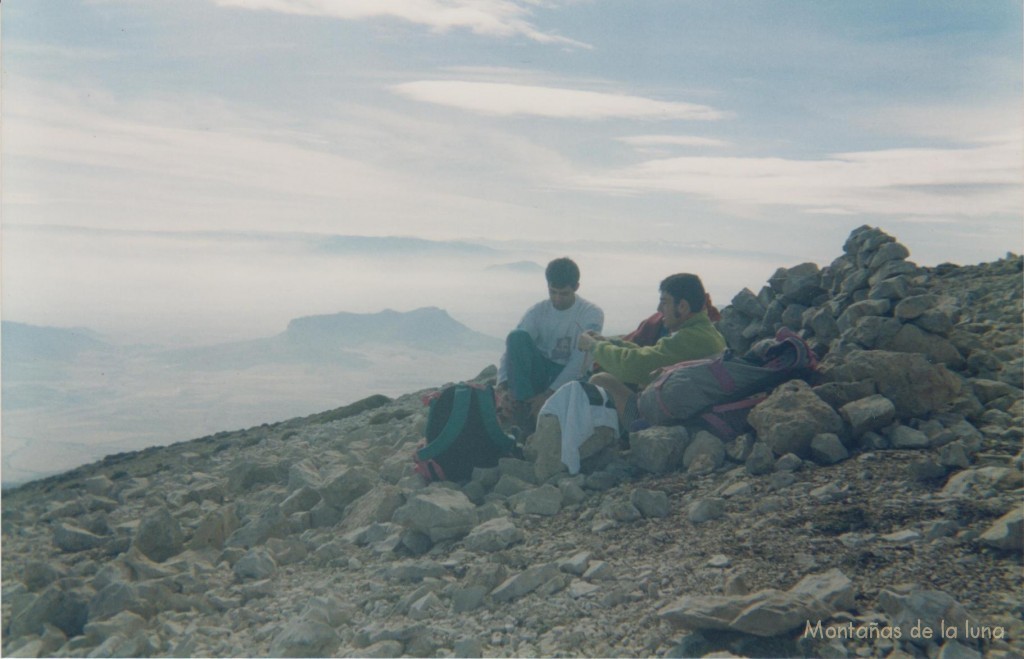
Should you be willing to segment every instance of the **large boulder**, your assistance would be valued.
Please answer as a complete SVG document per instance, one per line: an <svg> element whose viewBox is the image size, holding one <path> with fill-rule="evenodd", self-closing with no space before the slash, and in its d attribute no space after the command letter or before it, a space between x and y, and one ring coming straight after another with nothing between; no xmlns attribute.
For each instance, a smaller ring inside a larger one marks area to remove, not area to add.
<svg viewBox="0 0 1024 659"><path fill-rule="evenodd" d="M978 538L981 542L997 549L1020 553L1024 548L1024 510L1018 505L997 520Z"/></svg>
<svg viewBox="0 0 1024 659"><path fill-rule="evenodd" d="M140 522L132 543L142 554L157 562L161 562L183 551L184 537L180 524L165 507L159 507L145 516Z"/></svg>
<svg viewBox="0 0 1024 659"><path fill-rule="evenodd" d="M854 437L859 437L866 432L879 430L889 425L895 419L895 407L893 403L883 396L876 394L862 399L849 402L840 408L841 417L850 425L851 433Z"/></svg>
<svg viewBox="0 0 1024 659"><path fill-rule="evenodd" d="M811 441L817 435L823 433L838 433L842 427L842 421L839 416L831 407L815 394L808 384L801 380L793 380L778 387L767 399L752 410L747 420L757 432L758 438L763 441L779 456L791 453L808 458Z"/></svg>
<svg viewBox="0 0 1024 659"><path fill-rule="evenodd" d="M460 538L468 534L476 525L478 520L475 505L461 492L443 487L432 487L415 494L401 507L397 509L393 517L393 521L407 528L427 535L435 543L443 540Z"/></svg>
<svg viewBox="0 0 1024 659"><path fill-rule="evenodd" d="M824 573L807 576L788 591L765 589L751 594L731 595L685 596L660 610L658 615L663 619L691 630L728 630L765 637L777 636L805 626L808 620L826 619L836 612L852 609L856 595L850 580L840 570L834 569Z"/></svg>
<svg viewBox="0 0 1024 659"><path fill-rule="evenodd" d="M671 471L678 467L690 442L689 434L683 426L656 426L636 432L630 434L630 463L644 471L659 474Z"/></svg>
<svg viewBox="0 0 1024 659"><path fill-rule="evenodd" d="M53 585L36 595L31 596L27 603L11 613L8 633L5 637L15 638L31 634L43 634L45 625L49 624L58 628L69 637L82 633L83 628L89 616L86 602L83 596L75 591L67 591Z"/></svg>
<svg viewBox="0 0 1024 659"><path fill-rule="evenodd" d="M567 470L561 459L561 429L557 416L546 414L538 418L536 430L527 440L524 449L524 455L528 461L533 462L534 468L534 481L539 482L545 482L550 478Z"/></svg>
<svg viewBox="0 0 1024 659"><path fill-rule="evenodd" d="M465 538L464 543L468 549L478 552L494 552L503 550L514 544L521 542L524 538L524 533L507 517L499 517L487 521L473 529Z"/></svg>
<svg viewBox="0 0 1024 659"><path fill-rule="evenodd" d="M364 468L354 468L342 467L325 478L319 493L323 501L328 505L338 510L342 510L351 503L371 490L376 479L375 474Z"/></svg>
<svg viewBox="0 0 1024 659"><path fill-rule="evenodd" d="M943 411L961 392L961 381L944 366L930 363L924 355L880 350L850 352L841 359L829 360L822 366L822 373L826 379L837 382L853 382L872 381L876 391L894 404L897 418L925 418L930 412Z"/></svg>
<svg viewBox="0 0 1024 659"><path fill-rule="evenodd" d="M893 337L880 343L879 348L896 352L918 353L924 355L930 362L944 364L955 369L962 368L965 363L964 358L953 344L947 339L938 334L926 331L914 324L904 324Z"/></svg>
<svg viewBox="0 0 1024 659"><path fill-rule="evenodd" d="M405 502L405 498L400 489L390 484L380 484L353 502L347 511L342 527L346 530L351 530L372 524L391 520L396 510Z"/></svg>

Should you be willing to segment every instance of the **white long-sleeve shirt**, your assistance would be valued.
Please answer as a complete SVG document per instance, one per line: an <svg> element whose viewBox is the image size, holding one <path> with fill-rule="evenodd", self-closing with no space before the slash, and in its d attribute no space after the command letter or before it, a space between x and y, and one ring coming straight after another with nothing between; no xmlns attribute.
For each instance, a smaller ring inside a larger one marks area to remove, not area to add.
<svg viewBox="0 0 1024 659"><path fill-rule="evenodd" d="M536 346L543 355L554 362L566 366L548 388L554 391L567 382L584 377L591 365L588 354L578 349L577 338L583 332L592 330L600 334L603 328L604 313L601 308L577 295L574 304L566 310L557 310L549 299L534 305L525 313L517 328L527 331L533 339ZM507 381L507 355L503 354L500 362L497 383Z"/></svg>

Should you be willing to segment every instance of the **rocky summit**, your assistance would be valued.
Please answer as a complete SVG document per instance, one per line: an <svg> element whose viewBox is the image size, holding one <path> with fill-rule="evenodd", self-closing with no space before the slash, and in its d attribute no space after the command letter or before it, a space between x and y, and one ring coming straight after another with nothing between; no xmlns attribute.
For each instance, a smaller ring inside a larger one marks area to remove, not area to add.
<svg viewBox="0 0 1024 659"><path fill-rule="evenodd" d="M976 266L917 267L905 246L878 228L862 227L852 232L839 257L825 267L809 263L779 269L760 291L742 290L723 311L719 328L739 352L784 326L802 333L821 358L817 374L780 385L749 414L749 432L726 442L697 426L654 427L631 434L628 443L601 428L581 448L583 472L570 476L557 458L559 427L554 417L542 417L521 459L505 458L495 468L477 469L468 484L424 483L413 471L411 457L427 418L420 391L392 400L379 395L320 415L124 454L4 493L2 503L2 654L9 657L50 656L639 656L1016 657L1024 655L1022 387L1022 260L1018 255Z"/></svg>

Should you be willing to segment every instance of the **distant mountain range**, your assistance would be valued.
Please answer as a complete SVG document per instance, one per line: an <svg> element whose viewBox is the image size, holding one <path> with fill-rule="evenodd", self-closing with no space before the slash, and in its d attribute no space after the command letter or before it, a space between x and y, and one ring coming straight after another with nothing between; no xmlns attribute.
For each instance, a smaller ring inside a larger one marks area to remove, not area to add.
<svg viewBox="0 0 1024 659"><path fill-rule="evenodd" d="M444 309L425 307L406 312L390 310L367 314L345 312L297 318L291 321L283 333L267 338L182 349L123 347L106 342L94 331L79 328L69 329L39 326L7 321L2 322L2 351L5 376L18 374L28 364L72 362L85 352L102 352L129 354L147 353L165 362L202 370L239 369L267 364L304 362L354 368L364 368L372 364L371 356L382 349L392 353L410 350L439 354L459 352L501 351L501 340L474 331L452 318Z"/></svg>
<svg viewBox="0 0 1024 659"><path fill-rule="evenodd" d="M544 273L545 267L533 261L520 261L490 265L485 269L489 271L502 271L523 274L527 274Z"/></svg>
<svg viewBox="0 0 1024 659"><path fill-rule="evenodd" d="M401 345L432 352L447 352L457 350L501 350L501 340L474 331L455 320L444 310L434 307L425 307L407 312L386 310L373 314L340 313L331 315L310 316L292 320L281 337L296 346L311 345L346 347L363 346L369 344Z"/></svg>
<svg viewBox="0 0 1024 659"><path fill-rule="evenodd" d="M85 328L59 328L38 326L8 321L3 321L0 325L2 336L2 362L5 369L18 360L62 360L73 359L83 352L90 351L110 351L114 347L103 340L97 333Z"/></svg>

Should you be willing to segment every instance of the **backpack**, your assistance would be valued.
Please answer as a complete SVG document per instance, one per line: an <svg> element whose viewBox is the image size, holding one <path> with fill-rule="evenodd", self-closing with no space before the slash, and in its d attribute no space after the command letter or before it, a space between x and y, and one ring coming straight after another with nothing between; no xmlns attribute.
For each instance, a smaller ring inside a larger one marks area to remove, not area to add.
<svg viewBox="0 0 1024 659"><path fill-rule="evenodd" d="M415 469L426 481L445 480L460 482L469 480L475 467L495 467L500 457L511 455L516 448L514 439L503 432L498 424L492 386L480 387L459 383L438 391L424 401L430 407L425 432L425 444L420 446L414 454Z"/></svg>
<svg viewBox="0 0 1024 659"><path fill-rule="evenodd" d="M637 405L640 420L651 425L666 425L680 423L700 416L713 432L724 439L730 439L743 431L746 425L746 414L766 397L753 395L773 388L780 383L805 375L817 367L817 357L804 340L787 328L782 328L773 339L766 339L757 343L740 359L729 350L709 358L682 362L663 369L658 377L639 394Z"/></svg>

